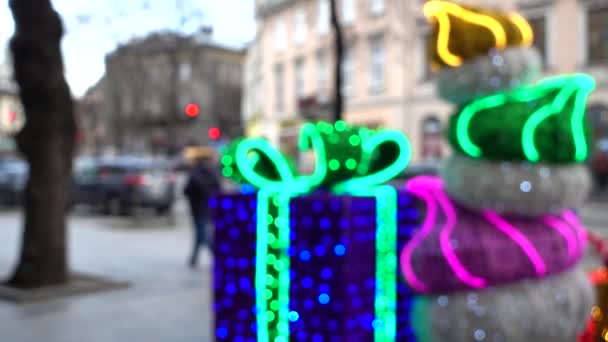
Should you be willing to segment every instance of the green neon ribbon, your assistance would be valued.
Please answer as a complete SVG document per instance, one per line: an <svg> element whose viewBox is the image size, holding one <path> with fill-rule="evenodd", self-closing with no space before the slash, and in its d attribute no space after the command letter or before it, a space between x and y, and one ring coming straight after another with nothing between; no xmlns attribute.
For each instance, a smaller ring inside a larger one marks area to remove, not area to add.
<svg viewBox="0 0 608 342"><path fill-rule="evenodd" d="M339 120L334 125L322 121L316 124L308 123L301 127L298 146L301 151L312 150L316 160L314 171L308 175L296 175L287 158L267 140L260 138L242 139L226 150L222 159L224 174L241 183L246 182L258 188L256 260L256 273L255 277L258 336L260 342L289 340L289 290L290 284L289 269L290 261L287 252L290 243L289 204L291 198L308 193L319 187L331 190L337 194L350 194L354 196L375 196L377 207L376 257L375 336L375 342L393 342L396 338L397 279L398 269L397 250L397 194L394 188L381 185L403 171L410 162L411 148L408 140L402 132L391 130L374 132L366 128L350 126Z"/></svg>
<svg viewBox="0 0 608 342"><path fill-rule="evenodd" d="M506 159L521 159L533 162L545 161L560 162L583 162L589 155L588 134L584 117L588 95L595 89L595 82L591 76L584 74L574 74L554 77L542 80L533 86L524 87L512 92L502 93L481 98L465 106L454 118L451 127L449 139L457 149L473 158ZM545 141L543 152L538 147L539 139L554 139L559 134L564 134L571 138L571 142L564 142L559 146L555 146L558 142ZM539 137L539 130L544 123L548 124L543 130L544 137ZM561 127L567 127L564 132Z"/></svg>

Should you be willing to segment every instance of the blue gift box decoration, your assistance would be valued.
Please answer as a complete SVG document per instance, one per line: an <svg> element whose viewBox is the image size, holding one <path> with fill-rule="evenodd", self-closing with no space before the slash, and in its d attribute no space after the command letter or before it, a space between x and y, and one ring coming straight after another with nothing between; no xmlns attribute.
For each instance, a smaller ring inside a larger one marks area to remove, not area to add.
<svg viewBox="0 0 608 342"><path fill-rule="evenodd" d="M390 130L375 132L338 122L332 125L327 123L307 124L302 127L300 137L300 150L312 149L316 157L315 171L309 175L297 176L285 157L266 140L257 137L235 142L222 158L225 175L252 185L258 191L252 194L223 195L213 199L210 204L215 213L216 256L214 270L214 308L216 316L216 336L218 340L241 341L413 341L409 318L410 292L406 285L398 280L398 252L409 239L418 219L418 212L410 196L382 183L401 173L409 162L409 142L401 132Z"/></svg>

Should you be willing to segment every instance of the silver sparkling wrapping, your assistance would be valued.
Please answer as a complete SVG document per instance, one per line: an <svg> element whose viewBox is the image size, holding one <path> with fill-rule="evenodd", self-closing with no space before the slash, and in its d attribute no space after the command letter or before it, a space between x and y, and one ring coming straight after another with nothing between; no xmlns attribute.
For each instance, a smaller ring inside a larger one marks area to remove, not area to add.
<svg viewBox="0 0 608 342"><path fill-rule="evenodd" d="M539 76L542 69L542 59L536 48L524 47L512 47L499 51L494 50L486 56L482 56L467 62L456 68L444 68L439 71L437 84L439 96L446 101L457 104L463 104L475 99L496 93L515 89L532 82Z"/></svg>
<svg viewBox="0 0 608 342"><path fill-rule="evenodd" d="M579 207L587 197L590 191L592 183L590 175L586 166L582 164L549 165L540 163L534 164L519 162L496 162L478 159L474 159L458 154L454 154L445 160L441 172L441 176L444 180L446 190L452 198L463 205L476 210L491 209L500 213L530 216L539 216L549 213L556 213L564 209L571 209Z"/></svg>
<svg viewBox="0 0 608 342"><path fill-rule="evenodd" d="M595 301L595 294L587 274L579 267L571 271L541 280L525 281L510 285L478 291L428 297L424 297L425 306L430 318L423 332L417 327L418 341L433 342L457 341L528 342L536 341L567 342L576 341L577 334L583 330L590 311Z"/></svg>

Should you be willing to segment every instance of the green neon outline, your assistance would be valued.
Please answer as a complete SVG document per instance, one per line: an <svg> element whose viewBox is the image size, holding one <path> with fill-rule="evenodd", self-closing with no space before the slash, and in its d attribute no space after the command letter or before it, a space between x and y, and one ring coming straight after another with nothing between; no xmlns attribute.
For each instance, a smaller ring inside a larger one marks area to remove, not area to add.
<svg viewBox="0 0 608 342"><path fill-rule="evenodd" d="M540 155L535 145L534 136L537 128L539 124L550 116L558 113L564 107L571 95L577 91L576 87L570 84L564 87L558 94L553 102L544 106L532 114L525 123L522 132L522 146L525 156L529 161L536 162L540 159Z"/></svg>
<svg viewBox="0 0 608 342"><path fill-rule="evenodd" d="M333 189L338 192L353 192L361 188L365 188L384 183L393 178L406 169L411 159L411 145L408 138L402 132L395 130L384 130L374 134L363 143L363 156L361 164L368 171L372 155L375 149L382 144L387 143L395 143L398 147L400 152L396 160L390 165L384 169L377 172L345 181L336 185Z"/></svg>
<svg viewBox="0 0 608 342"><path fill-rule="evenodd" d="M575 160L578 162L584 162L587 158L589 154L589 147L587 141L585 137L585 124L584 126L585 118L585 110L581 110L573 113L571 120L571 129L572 129L575 147ZM575 99L575 108L586 108L588 99L588 97L593 90L594 89L584 89L586 94L579 96Z"/></svg>
<svg viewBox="0 0 608 342"><path fill-rule="evenodd" d="M529 119L525 123L522 132L522 147L525 155L528 160L533 162L537 162L540 158L539 152L536 148L534 141L534 136L536 129L540 123L550 116L554 114L552 110L552 106L549 104L542 107L531 115Z"/></svg>
<svg viewBox="0 0 608 342"><path fill-rule="evenodd" d="M397 244L397 192L392 186L381 185L368 188L359 188L351 192L349 191L343 192L356 196L366 197L373 196L376 202L376 257L376 264L375 277L377 286L375 290L374 307L375 318L380 319L383 325L383 329L374 329L374 342L395 342L397 332L397 287L398 267Z"/></svg>
<svg viewBox="0 0 608 342"><path fill-rule="evenodd" d="M376 264L376 280L380 285L376 287L375 310L376 317L380 318L383 322L383 329L375 329L375 341L391 342L396 340L397 324L396 309L397 311L397 284L398 270L397 247L397 194L395 189L389 186L380 186L375 189L377 213Z"/></svg>
<svg viewBox="0 0 608 342"><path fill-rule="evenodd" d="M269 142L262 138L251 138L243 141L237 146L236 153L236 160L240 171L244 178L253 185L261 189L276 186L280 184L293 182L293 175L285 157ZM279 181L273 181L257 173L254 169L255 164L251 163L249 156L252 151L259 153L263 153L267 155L269 159L273 161L281 180Z"/></svg>
<svg viewBox="0 0 608 342"><path fill-rule="evenodd" d="M468 133L469 125L474 115L479 111L494 107L503 105L506 101L506 97L502 94L497 94L478 100L467 106L462 110L460 115L457 120L457 137L459 144L465 153L472 157L480 157L482 153L480 148L471 141Z"/></svg>
<svg viewBox="0 0 608 342"><path fill-rule="evenodd" d="M256 306L259 310L256 316L258 327L258 342L268 342L271 335L276 335L275 340L279 339L289 340L289 301L290 277L289 273L290 265L290 259L287 251L290 245L289 204L291 197L309 190L303 183L291 183L291 186L279 185L262 188L258 194L256 234L256 269L255 274L256 296ZM280 260L283 264L283 268L278 273L278 286L276 290L280 306L278 310L271 309L269 303L273 298L266 299L264 294L267 289L274 292L266 282L266 278L268 274L268 267L274 267L268 263L266 258L270 255L274 256L275 263ZM270 205L277 207L278 216L274 221L278 231L278 243L274 248L269 241L269 224L273 224L267 219ZM270 310L277 319L276 331L270 331L265 315ZM274 200L278 197L278 206ZM277 222L282 223L280 228ZM281 327L288 327L282 330Z"/></svg>
<svg viewBox="0 0 608 342"><path fill-rule="evenodd" d="M288 317L289 313L290 291L290 258L287 252L290 245L290 223L289 219L290 215L290 208L289 204L291 195L289 192L281 191L280 194L281 205L279 207L279 216L281 219L282 227L278 227L279 233L279 245L280 259L284 265L283 269L279 273L279 280L278 299L281 306L279 310L278 331L278 336L284 337L285 341L289 341L289 321ZM285 331L282 331L281 327L285 327Z"/></svg>
<svg viewBox="0 0 608 342"><path fill-rule="evenodd" d="M309 187L315 187L321 184L327 175L328 169L328 162L326 157L325 146L317 125L310 123L306 123L301 127L298 142L298 149L303 152L311 148L315 154L315 169L311 175L299 177L301 180L307 183Z"/></svg>
<svg viewBox="0 0 608 342"><path fill-rule="evenodd" d="M268 225L266 225L268 213L268 202L270 198L270 189L261 189L257 196L256 250L256 259L255 280L256 298L257 340L260 342L268 342L270 334L268 327L268 323L265 317L267 309L267 301L264 295L267 286L266 282L267 268L267 263L266 259L268 251Z"/></svg>
<svg viewBox="0 0 608 342"><path fill-rule="evenodd" d="M457 141L464 153L472 157L478 158L482 156L482 151L476 144L471 141L469 134L469 126L473 117L481 111L491 108L501 106L510 101L524 102L539 99L548 93L562 88L552 103L543 107L532 114L525 123L522 132L522 148L527 159L532 162L538 161L540 157L535 145L534 136L537 126L545 119L562 111L572 93L576 93L575 103L571 117L571 127L575 148L575 161L584 161L588 154L588 147L585 139L584 124L585 106L589 95L595 87L595 80L587 74L574 74L572 75L562 75L545 79L538 82L536 86L525 87L510 93L504 93L488 96L475 101L464 108L457 120Z"/></svg>

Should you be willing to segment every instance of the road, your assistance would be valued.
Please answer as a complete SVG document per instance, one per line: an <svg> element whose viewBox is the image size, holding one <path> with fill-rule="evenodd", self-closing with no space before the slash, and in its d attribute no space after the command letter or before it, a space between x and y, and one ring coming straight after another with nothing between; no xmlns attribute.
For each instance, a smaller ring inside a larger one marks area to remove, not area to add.
<svg viewBox="0 0 608 342"><path fill-rule="evenodd" d="M203 255L201 268L192 271L185 265L190 244L190 222L182 202L176 209L174 221L141 212L137 219L108 218L81 211L73 214L69 220L72 269L81 272L129 281L132 285L126 289L24 305L17 305L0 301L0 341L15 342L82 342L135 341L158 342L203 342L212 340L212 324L210 282L211 258L206 250ZM7 277L16 259L20 227L19 212L0 212L0 277ZM587 220L592 223L592 229L608 236L608 203L588 205L581 210ZM598 261L591 255L584 261L588 268L598 265Z"/></svg>
<svg viewBox="0 0 608 342"><path fill-rule="evenodd" d="M110 341L185 342L211 341L212 331L210 308L210 272L211 258L205 249L199 270L192 270L185 266L190 245L190 233L189 220L183 206L177 208L174 222L142 212L137 219L107 218L84 212L77 212L69 218L70 238L70 254L73 270L130 282L131 286L126 289L24 305L17 305L0 301L0 342L32 342L37 341L60 342L106 342ZM18 212L1 212L0 217L0 277L7 277L16 260L20 221Z"/></svg>

